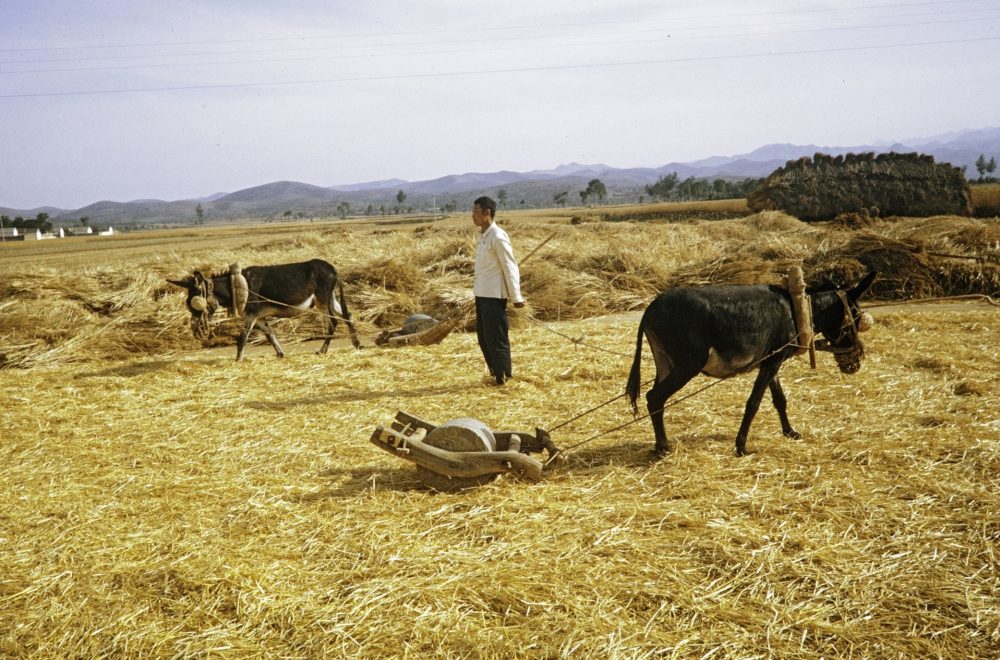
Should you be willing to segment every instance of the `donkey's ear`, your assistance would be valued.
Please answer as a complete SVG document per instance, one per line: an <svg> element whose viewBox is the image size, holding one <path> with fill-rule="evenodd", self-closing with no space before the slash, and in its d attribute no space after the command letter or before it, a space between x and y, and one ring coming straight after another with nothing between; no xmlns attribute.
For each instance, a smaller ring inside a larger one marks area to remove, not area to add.
<svg viewBox="0 0 1000 660"><path fill-rule="evenodd" d="M166 281L169 283L182 288L187 289L190 287L191 281L190 279L186 280L181 280L167 279Z"/></svg>
<svg viewBox="0 0 1000 660"><path fill-rule="evenodd" d="M857 300L870 288L877 276L877 271L872 270L853 288L848 293L848 297L852 300Z"/></svg>

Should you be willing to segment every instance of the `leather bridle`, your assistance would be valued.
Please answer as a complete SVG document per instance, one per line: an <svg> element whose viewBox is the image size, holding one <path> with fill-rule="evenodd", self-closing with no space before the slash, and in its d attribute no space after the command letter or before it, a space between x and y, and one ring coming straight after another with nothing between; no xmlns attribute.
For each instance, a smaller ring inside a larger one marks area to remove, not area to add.
<svg viewBox="0 0 1000 660"><path fill-rule="evenodd" d="M816 340L815 345L816 350L832 353L841 371L845 373L856 373L860 368L861 361L864 356L864 345L858 336L859 332L869 329L873 322L870 315L863 312L855 319L846 294L841 289L835 289L834 292L842 304L844 310L840 330L837 338L832 341L824 339Z"/></svg>

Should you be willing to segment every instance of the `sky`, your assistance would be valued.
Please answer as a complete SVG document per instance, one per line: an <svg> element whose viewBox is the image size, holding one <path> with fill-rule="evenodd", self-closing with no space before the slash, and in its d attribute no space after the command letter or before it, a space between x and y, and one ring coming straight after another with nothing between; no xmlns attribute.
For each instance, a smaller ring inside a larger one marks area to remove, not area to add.
<svg viewBox="0 0 1000 660"><path fill-rule="evenodd" d="M891 1L633 0L617 2L525 0L483 1L291 0L1 0L0 5L0 207L29 210L47 205L72 210L102 200L192 199L284 180L327 186L391 179L414 181L461 173L550 169L569 162L645 168L741 153L775 142L851 147L1000 125L1000 0Z"/></svg>

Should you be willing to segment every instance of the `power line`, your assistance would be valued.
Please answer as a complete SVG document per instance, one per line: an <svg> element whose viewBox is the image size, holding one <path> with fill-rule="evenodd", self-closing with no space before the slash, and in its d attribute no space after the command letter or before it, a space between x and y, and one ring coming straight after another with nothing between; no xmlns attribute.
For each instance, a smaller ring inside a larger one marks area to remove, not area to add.
<svg viewBox="0 0 1000 660"><path fill-rule="evenodd" d="M747 32L690 36L679 36L672 34L653 39L630 39L626 41L572 42L509 46L494 45L480 48L479 51L497 52L528 49L557 49L584 46L615 46L716 39L726 39L763 36L780 36L816 33L890 29L976 22L981 22L981 17L923 22L828 27L777 32ZM187 62L166 62L154 63L13 70L0 70L0 75L94 71L108 71L161 68L304 62L314 62L325 60L365 59L377 57L403 57L454 54L468 52L463 49L441 49L378 53L343 54L320 57L296 57ZM273 51L225 51L213 53L194 53L167 55L142 55L134 57L150 58L163 57L186 57L208 55L228 55L251 54L259 52L285 52L287 48ZM66 62L79 62L81 59L65 59L0 61L0 65ZM99 58L82 58L85 60L124 59L118 55ZM621 33L598 33L589 35L573 35L587 37L608 36ZM291 50L328 50L324 47L295 49ZM644 30L626 34L637 34L643 32L663 32L659 30ZM772 24L745 25L745 27L767 26ZM428 43L404 45L434 45L434 41ZM361 46L346 46L353 49ZM523 37L529 39L543 37Z"/></svg>
<svg viewBox="0 0 1000 660"><path fill-rule="evenodd" d="M782 51L728 55L720 55L613 62L479 70L349 77L326 79L197 85L184 85L140 88L13 94L0 95L0 99L100 95L217 89L230 89L308 85L320 85L342 83L455 77L459 76L541 72L563 70L578 70L645 65L734 60L854 52L919 47L978 43L1000 41L1000 36L980 38L844 47Z"/></svg>
<svg viewBox="0 0 1000 660"><path fill-rule="evenodd" d="M846 11L863 11L923 7L939 7L943 5L966 5L984 0L938 0L908 3L886 3L848 7L826 7L777 11L711 14L665 19L646 19L610 21L572 22L526 25L490 26L491 32L518 30L529 28L554 28L558 29L607 25L647 25L653 22L741 19L750 17L842 13ZM466 33L473 29L481 29L479 25L457 28L447 28L428 30L334 34L309 36L244 38L239 39L148 42L140 42L113 44L87 44L75 46L60 46L17 48L0 48L0 52L28 52L122 48L169 47L178 46L290 41L321 40L353 38L411 36L460 33ZM958 11L979 11L971 9Z"/></svg>

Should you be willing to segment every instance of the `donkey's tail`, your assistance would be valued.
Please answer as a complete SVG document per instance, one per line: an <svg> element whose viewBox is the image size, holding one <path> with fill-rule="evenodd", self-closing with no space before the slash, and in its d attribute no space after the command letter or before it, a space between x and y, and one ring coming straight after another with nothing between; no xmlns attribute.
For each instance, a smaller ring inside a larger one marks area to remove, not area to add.
<svg viewBox="0 0 1000 660"><path fill-rule="evenodd" d="M356 331L349 312L344 293L342 281L338 276L337 281L337 291L339 295L339 299L341 308L341 312L349 330L352 344L356 349L361 347L357 336Z"/></svg>
<svg viewBox="0 0 1000 660"><path fill-rule="evenodd" d="M638 327L635 355L626 386L626 390L634 415L638 415L637 401L640 385L640 374L642 346L644 330L645 313Z"/></svg>

